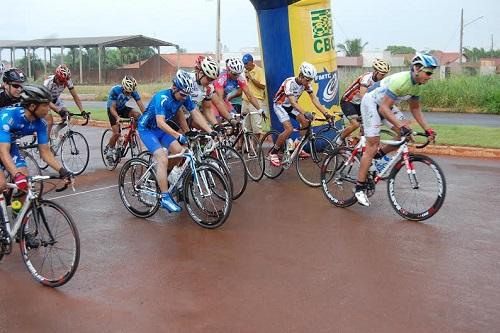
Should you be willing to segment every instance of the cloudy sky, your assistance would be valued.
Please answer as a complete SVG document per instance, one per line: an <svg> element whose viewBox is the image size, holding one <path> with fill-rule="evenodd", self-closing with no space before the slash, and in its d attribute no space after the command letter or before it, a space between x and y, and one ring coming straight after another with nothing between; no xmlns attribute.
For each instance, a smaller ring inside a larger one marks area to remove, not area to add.
<svg viewBox="0 0 500 333"><path fill-rule="evenodd" d="M145 0L137 1L125 0L119 1L75 0L71 2L58 0L43 1L37 0L24 0L15 5L15 12L2 15L2 28L0 32L0 40L11 39L31 39L53 37L77 37L140 34L176 43L190 51L213 51L215 47L215 24L216 0ZM490 48L492 33L495 48L500 49L500 0L421 0L417 1L383 0L376 1L370 0L332 0L336 43L341 42L348 38L360 38L368 43L366 48L370 50L383 49L388 45L407 45L419 49L438 49L452 51L458 50L459 36L460 8L464 8L465 23L483 15L483 18L467 26L464 31L464 46ZM232 51L249 46L258 46L255 12L249 0L221 0L221 29L222 43Z"/></svg>

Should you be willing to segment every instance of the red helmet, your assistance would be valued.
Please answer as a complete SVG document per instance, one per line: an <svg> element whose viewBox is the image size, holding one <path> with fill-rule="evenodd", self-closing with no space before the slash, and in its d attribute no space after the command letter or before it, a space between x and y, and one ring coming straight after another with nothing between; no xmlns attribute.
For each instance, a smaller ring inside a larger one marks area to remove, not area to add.
<svg viewBox="0 0 500 333"><path fill-rule="evenodd" d="M71 73L68 67L64 65L60 65L56 68L55 73L55 75L58 80L59 81L63 82L67 82L71 77Z"/></svg>

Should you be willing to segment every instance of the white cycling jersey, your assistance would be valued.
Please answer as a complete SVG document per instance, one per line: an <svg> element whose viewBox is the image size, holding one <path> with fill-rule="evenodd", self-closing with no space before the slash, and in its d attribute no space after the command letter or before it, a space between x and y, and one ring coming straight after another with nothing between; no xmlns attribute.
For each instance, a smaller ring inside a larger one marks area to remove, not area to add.
<svg viewBox="0 0 500 333"><path fill-rule="evenodd" d="M53 103L56 103L62 93L66 87L69 89L73 89L74 85L71 79L70 79L64 84L59 85L54 81L55 75L51 75L44 81L43 85L47 88L48 88L51 93Z"/></svg>
<svg viewBox="0 0 500 333"><path fill-rule="evenodd" d="M290 107L291 105L288 96L294 96L297 101L305 90L310 94L314 92L312 88L309 84L303 85L298 84L295 77L289 77L283 82L275 96L273 100L274 104L281 105L284 107Z"/></svg>
<svg viewBox="0 0 500 333"><path fill-rule="evenodd" d="M201 103L205 100L211 100L215 90L213 84L211 83L206 87L204 87L200 84L198 84L196 78L196 73L194 72L190 72L192 73L188 73L192 79L195 84L195 89L191 95L191 99L197 104L199 105Z"/></svg>

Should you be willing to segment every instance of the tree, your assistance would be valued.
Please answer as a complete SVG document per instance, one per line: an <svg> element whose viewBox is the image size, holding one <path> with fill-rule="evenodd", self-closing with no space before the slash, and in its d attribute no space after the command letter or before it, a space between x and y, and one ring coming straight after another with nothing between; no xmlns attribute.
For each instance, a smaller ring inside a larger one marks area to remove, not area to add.
<svg viewBox="0 0 500 333"><path fill-rule="evenodd" d="M37 70L43 70L44 67L43 62L34 52L33 54L32 52L30 61L31 65L31 72L34 78ZM27 56L15 61L15 67L22 69L27 76L28 73L28 60Z"/></svg>
<svg viewBox="0 0 500 333"><path fill-rule="evenodd" d="M344 44L339 44L336 46L346 54L346 56L352 57L356 57L360 56L364 48L368 43L367 41L363 44L361 39L359 38L358 38L350 40L346 40Z"/></svg>
<svg viewBox="0 0 500 333"><path fill-rule="evenodd" d="M398 45L389 45L391 46L387 46L386 51L390 51L392 55L393 54L412 54L416 53L416 50L414 48L406 46Z"/></svg>
<svg viewBox="0 0 500 333"><path fill-rule="evenodd" d="M471 49L467 48L464 48L463 52L466 58L471 62L476 62L480 60L482 58L500 58L500 50L493 50L487 51L483 48L475 48L475 47Z"/></svg>

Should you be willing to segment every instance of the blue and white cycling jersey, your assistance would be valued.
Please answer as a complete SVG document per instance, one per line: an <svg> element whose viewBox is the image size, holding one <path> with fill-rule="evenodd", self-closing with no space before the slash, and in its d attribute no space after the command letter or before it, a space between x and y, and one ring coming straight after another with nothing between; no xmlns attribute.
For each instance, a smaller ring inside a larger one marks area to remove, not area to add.
<svg viewBox="0 0 500 333"><path fill-rule="evenodd" d="M141 98L138 92L136 91L132 92L130 96L125 94L121 85L115 85L110 91L108 96L107 105L107 109L111 108L112 103L115 102L117 110L121 110L125 107L127 102L132 98L136 101L140 100Z"/></svg>
<svg viewBox="0 0 500 333"><path fill-rule="evenodd" d="M2 109L0 116L0 143L12 143L17 139L30 134L37 133L37 139L39 144L46 144L49 142L47 126L45 119L39 118L31 122L25 117L25 111L23 107L10 107Z"/></svg>
<svg viewBox="0 0 500 333"><path fill-rule="evenodd" d="M157 128L156 117L157 115L161 115L165 117L165 121L172 119L176 114L180 107L183 105L188 112L191 112L197 107L189 95L184 101L175 100L174 93L170 88L156 93L148 105L145 111L140 117L138 121L138 128L148 128L150 129Z"/></svg>

